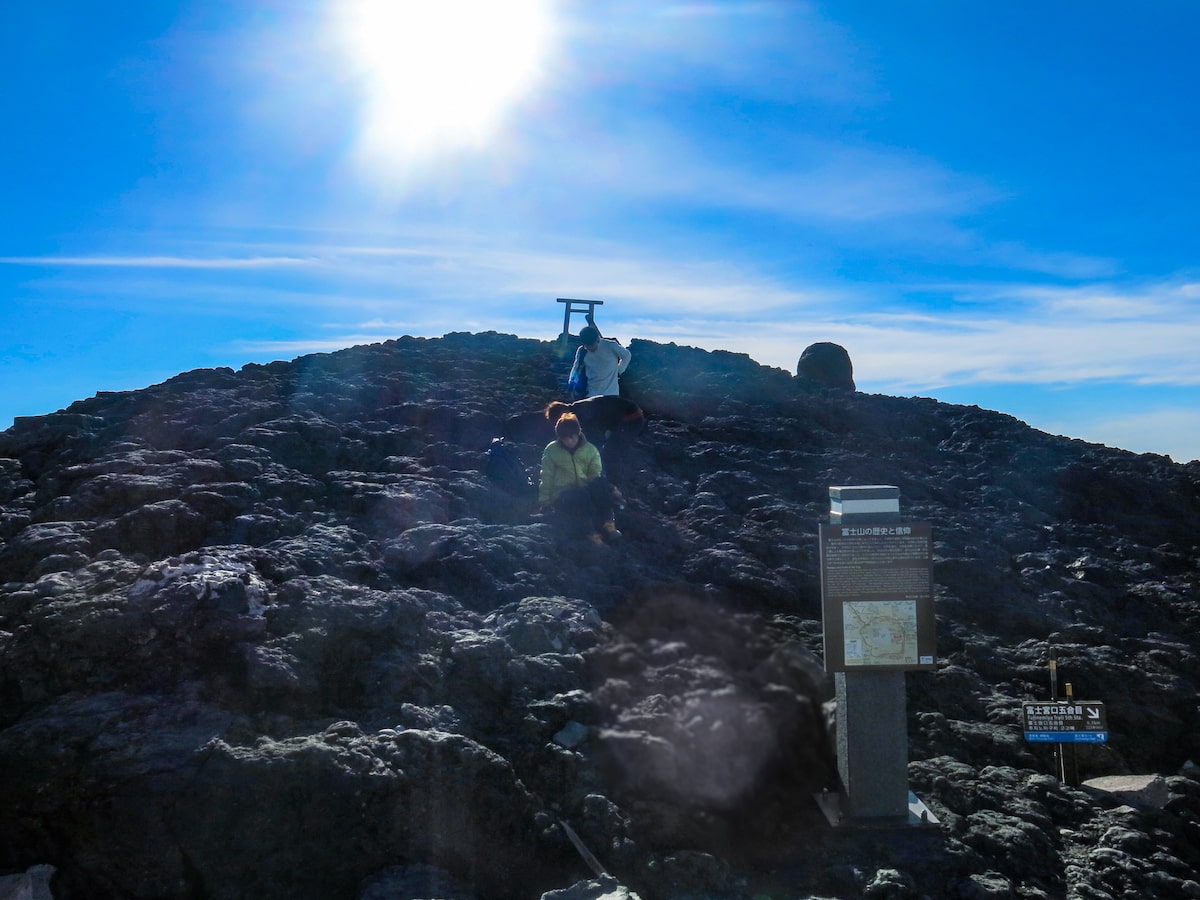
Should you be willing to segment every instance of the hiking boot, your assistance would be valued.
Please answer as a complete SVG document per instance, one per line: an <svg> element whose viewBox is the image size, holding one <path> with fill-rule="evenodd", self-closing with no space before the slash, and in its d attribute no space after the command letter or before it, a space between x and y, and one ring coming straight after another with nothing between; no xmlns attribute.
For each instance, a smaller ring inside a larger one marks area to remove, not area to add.
<svg viewBox="0 0 1200 900"><path fill-rule="evenodd" d="M618 540L623 536L617 528L614 521L610 521L603 524L603 533L604 537L610 540Z"/></svg>
<svg viewBox="0 0 1200 900"><path fill-rule="evenodd" d="M593 544L600 546L602 546L606 543L604 538L600 533L592 532L587 536L587 540Z"/></svg>

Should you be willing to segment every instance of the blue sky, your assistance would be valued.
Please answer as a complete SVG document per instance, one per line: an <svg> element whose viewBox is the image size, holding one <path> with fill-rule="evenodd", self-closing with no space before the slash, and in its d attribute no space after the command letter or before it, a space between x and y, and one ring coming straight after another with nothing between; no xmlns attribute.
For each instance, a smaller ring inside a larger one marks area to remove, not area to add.
<svg viewBox="0 0 1200 900"><path fill-rule="evenodd" d="M1121 2L738 2L269 0L45 0L0 5L0 313L0 429L102 391L142 388L189 369L283 359L401 336L491 330L552 340L562 325L561 296L604 300L597 319L604 333L744 353L790 372L807 344L832 340L848 348L860 390L973 404L1009 413L1045 431L1186 461L1200 456L1200 124L1194 95L1200 80L1200 5L1189 0Z"/></svg>

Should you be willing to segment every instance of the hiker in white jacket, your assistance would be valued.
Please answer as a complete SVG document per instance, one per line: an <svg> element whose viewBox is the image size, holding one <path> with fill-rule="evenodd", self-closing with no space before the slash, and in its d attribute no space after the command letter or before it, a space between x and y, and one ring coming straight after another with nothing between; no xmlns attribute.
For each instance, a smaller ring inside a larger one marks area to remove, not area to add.
<svg viewBox="0 0 1200 900"><path fill-rule="evenodd" d="M602 338L597 328L592 324L582 328L579 335L581 344L577 351L573 368L577 369L581 367L587 377L587 396L620 395L619 375L625 371L631 360L631 352L614 340Z"/></svg>

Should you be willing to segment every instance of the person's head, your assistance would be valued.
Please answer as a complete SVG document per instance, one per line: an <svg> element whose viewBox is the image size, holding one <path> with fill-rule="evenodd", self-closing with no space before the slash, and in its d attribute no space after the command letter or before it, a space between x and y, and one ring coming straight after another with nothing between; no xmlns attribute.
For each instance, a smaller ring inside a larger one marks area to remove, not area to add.
<svg viewBox="0 0 1200 900"><path fill-rule="evenodd" d="M597 345L600 338L599 330L592 326L585 326L579 333L580 342L584 347L591 348Z"/></svg>
<svg viewBox="0 0 1200 900"><path fill-rule="evenodd" d="M573 450L582 442L582 430L577 416L573 413L568 412L561 415L555 424L554 428L557 440L564 446Z"/></svg>

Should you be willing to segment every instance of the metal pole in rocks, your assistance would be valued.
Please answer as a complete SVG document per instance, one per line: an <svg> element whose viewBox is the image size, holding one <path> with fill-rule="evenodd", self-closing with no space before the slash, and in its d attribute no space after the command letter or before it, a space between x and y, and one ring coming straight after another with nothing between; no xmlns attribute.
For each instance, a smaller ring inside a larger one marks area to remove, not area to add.
<svg viewBox="0 0 1200 900"><path fill-rule="evenodd" d="M1070 786L1078 788L1079 784L1076 744L1072 743L1068 746L1060 743L1056 745L1062 758L1062 782ZM1065 688L1067 703L1072 704L1074 699L1072 683L1067 682Z"/></svg>
<svg viewBox="0 0 1200 900"><path fill-rule="evenodd" d="M1050 698L1053 702L1058 700L1057 668L1056 651L1054 647L1050 647L1048 665L1050 676Z"/></svg>
<svg viewBox="0 0 1200 900"><path fill-rule="evenodd" d="M1058 702L1058 685L1056 649L1052 646L1049 650L1048 666L1050 677L1050 698L1052 702ZM1053 758L1055 770L1055 777L1065 784L1064 758L1063 747L1062 743L1054 743L1053 748Z"/></svg>

